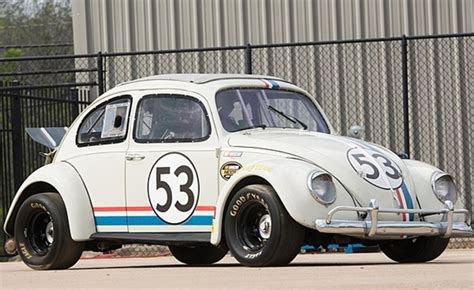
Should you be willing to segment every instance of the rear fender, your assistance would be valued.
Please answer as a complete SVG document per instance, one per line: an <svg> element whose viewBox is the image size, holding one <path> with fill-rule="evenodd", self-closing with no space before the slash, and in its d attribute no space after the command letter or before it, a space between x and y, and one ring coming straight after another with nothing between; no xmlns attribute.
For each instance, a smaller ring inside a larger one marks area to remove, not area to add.
<svg viewBox="0 0 474 290"><path fill-rule="evenodd" d="M42 167L31 174L23 183L17 192L14 198L7 215L4 226L4 231L13 237L15 219L21 205L29 196L43 192L56 192L61 195L66 208L71 236L72 240L79 241L89 240L91 235L96 232L96 228L91 204L87 190L80 176L73 166L66 162L56 162Z"/></svg>

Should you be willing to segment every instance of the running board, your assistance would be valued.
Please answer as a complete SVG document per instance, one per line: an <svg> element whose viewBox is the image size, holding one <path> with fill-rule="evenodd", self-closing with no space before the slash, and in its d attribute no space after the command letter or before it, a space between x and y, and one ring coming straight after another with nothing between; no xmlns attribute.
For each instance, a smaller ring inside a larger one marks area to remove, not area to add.
<svg viewBox="0 0 474 290"><path fill-rule="evenodd" d="M139 244L160 244L164 245L180 243L188 244L189 243L203 243L201 242L209 243L210 241L211 233L207 232L195 232L193 233L96 233L91 235L91 239L98 240L102 240L118 242L124 244L138 243Z"/></svg>

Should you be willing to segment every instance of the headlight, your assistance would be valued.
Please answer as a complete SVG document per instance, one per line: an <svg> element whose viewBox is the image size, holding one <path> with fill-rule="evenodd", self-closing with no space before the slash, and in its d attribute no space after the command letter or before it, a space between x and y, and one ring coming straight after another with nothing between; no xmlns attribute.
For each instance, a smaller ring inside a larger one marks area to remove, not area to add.
<svg viewBox="0 0 474 290"><path fill-rule="evenodd" d="M443 203L448 200L454 204L457 199L457 193L455 185L451 176L443 172L438 172L433 173L432 182L432 187L435 194L439 200Z"/></svg>
<svg viewBox="0 0 474 290"><path fill-rule="evenodd" d="M313 197L319 202L325 205L331 204L335 201L336 197L336 191L334 183L331 176L325 172L316 171L311 173L308 177L308 187Z"/></svg>

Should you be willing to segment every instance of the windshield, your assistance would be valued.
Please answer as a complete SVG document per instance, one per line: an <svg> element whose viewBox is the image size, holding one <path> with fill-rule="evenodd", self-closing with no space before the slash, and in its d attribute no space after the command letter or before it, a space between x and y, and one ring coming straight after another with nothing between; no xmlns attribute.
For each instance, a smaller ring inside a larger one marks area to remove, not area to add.
<svg viewBox="0 0 474 290"><path fill-rule="evenodd" d="M326 133L330 133L328 127L314 103L306 96L295 92L271 89L231 89L216 93L216 102L221 122L225 130L232 132L259 127L265 128L269 127L274 128L300 128L306 130Z"/></svg>

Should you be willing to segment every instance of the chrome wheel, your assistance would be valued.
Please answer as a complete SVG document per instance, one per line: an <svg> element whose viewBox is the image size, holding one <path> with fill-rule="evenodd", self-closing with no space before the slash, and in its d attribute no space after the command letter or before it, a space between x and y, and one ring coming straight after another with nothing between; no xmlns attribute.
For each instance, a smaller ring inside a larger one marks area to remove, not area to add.
<svg viewBox="0 0 474 290"><path fill-rule="evenodd" d="M271 218L269 214L266 214L262 216L259 223L259 232L260 236L264 239L269 239L271 234Z"/></svg>

